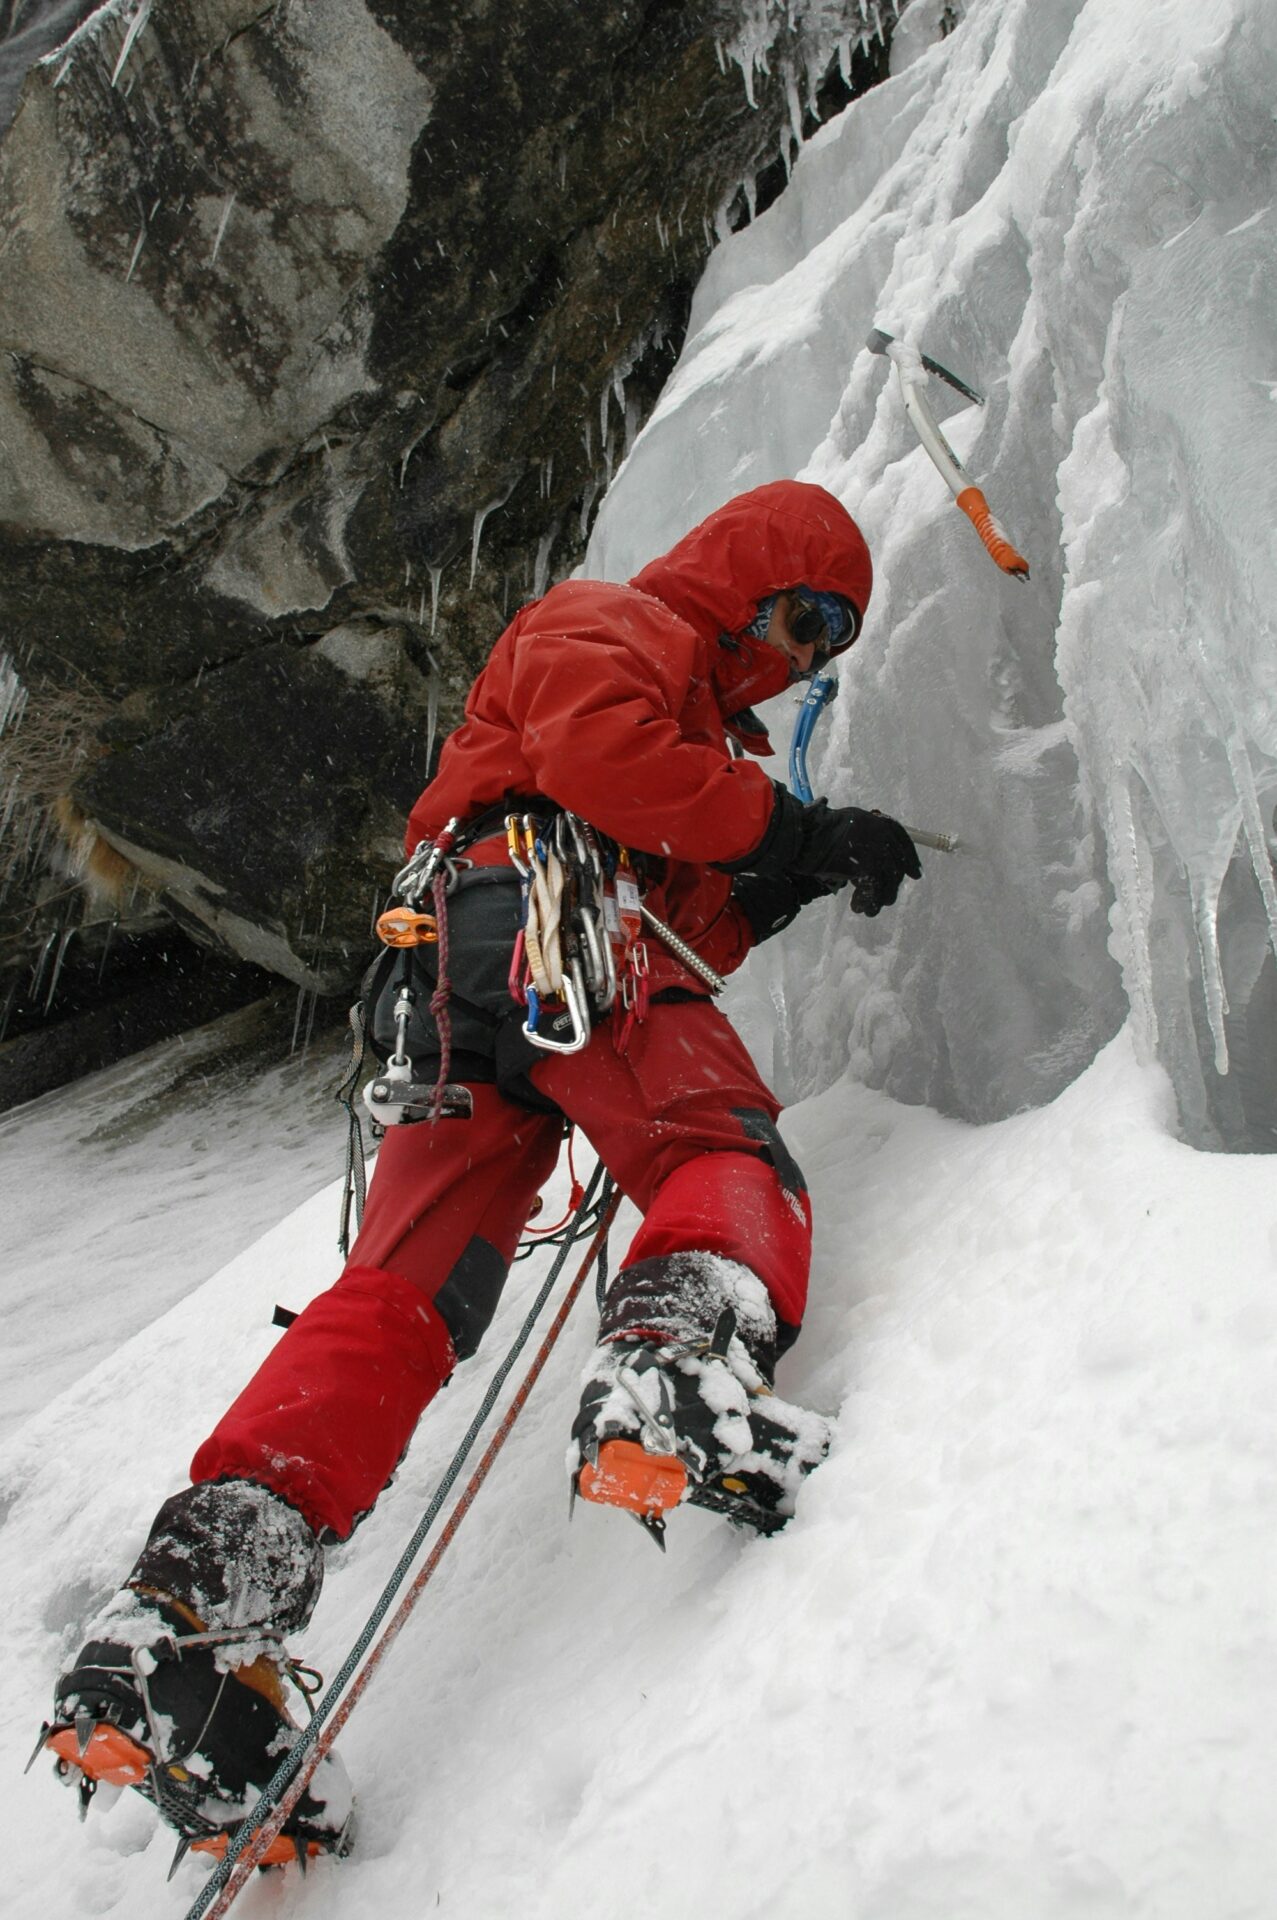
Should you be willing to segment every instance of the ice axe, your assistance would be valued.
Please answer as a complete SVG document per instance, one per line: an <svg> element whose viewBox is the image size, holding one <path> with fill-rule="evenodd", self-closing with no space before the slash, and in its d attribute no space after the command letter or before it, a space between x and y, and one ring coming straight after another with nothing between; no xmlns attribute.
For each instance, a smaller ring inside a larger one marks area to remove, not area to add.
<svg viewBox="0 0 1277 1920"><path fill-rule="evenodd" d="M1028 582L1030 568L996 521L980 488L971 480L941 432L926 398L927 375L937 376L976 405L984 405L983 396L941 363L879 328L872 329L866 342L871 351L889 358L895 365L905 409L921 442L954 495L956 504L970 519L995 564L1009 576Z"/></svg>

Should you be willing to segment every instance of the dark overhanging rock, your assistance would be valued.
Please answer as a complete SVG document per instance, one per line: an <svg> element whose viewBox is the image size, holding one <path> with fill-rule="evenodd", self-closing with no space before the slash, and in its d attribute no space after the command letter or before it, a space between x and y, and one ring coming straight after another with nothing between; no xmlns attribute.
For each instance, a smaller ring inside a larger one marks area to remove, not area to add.
<svg viewBox="0 0 1277 1920"><path fill-rule="evenodd" d="M402 815L424 781L430 717L445 732L508 611L579 561L595 498L658 394L681 340L691 293L718 224L745 218L738 182L752 174L779 191L791 146L783 62L820 66L838 37L828 4L785 39L752 107L724 46L745 9L715 0L500 0L311 0L300 10L245 0L165 0L98 14L62 59L33 73L0 158L0 225L8 250L0 315L11 349L0 368L0 509L5 627L34 710L56 717L76 694L93 714L73 740L63 816L90 823L53 877L56 913L83 912L71 871L91 838L124 856L147 907L306 988L333 989L359 972L373 893L393 869ZM0 913L10 996L51 925L47 872L27 862ZM825 113L883 72L881 36L822 100Z"/></svg>

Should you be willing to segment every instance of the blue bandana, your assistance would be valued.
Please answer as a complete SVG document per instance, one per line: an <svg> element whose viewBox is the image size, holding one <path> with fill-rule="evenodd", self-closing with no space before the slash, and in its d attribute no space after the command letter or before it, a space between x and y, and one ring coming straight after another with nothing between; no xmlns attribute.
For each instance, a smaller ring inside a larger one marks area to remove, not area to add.
<svg viewBox="0 0 1277 1920"><path fill-rule="evenodd" d="M755 618L747 624L743 630L747 634L760 639L765 639L775 605L779 595L774 593L764 596L759 602Z"/></svg>

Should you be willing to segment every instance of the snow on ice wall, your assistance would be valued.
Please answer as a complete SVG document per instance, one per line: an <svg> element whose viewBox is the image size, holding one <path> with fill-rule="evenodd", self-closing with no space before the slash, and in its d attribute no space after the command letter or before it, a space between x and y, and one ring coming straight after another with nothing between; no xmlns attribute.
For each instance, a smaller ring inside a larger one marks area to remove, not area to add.
<svg viewBox="0 0 1277 1920"><path fill-rule="evenodd" d="M878 567L871 618L811 757L817 790L961 834L968 852L925 856L926 880L877 923L852 922L841 902L812 910L789 942L758 957L754 987L788 1010L776 1076L789 1096L825 1085L845 1068L901 1098L981 1121L1047 1100L1073 1079L1133 1007L1138 1037L1171 1071L1186 1137L1202 1146L1277 1146L1277 915L1268 838L1277 791L1277 489L1277 305L1274 284L1277 32L1267 0L1088 0L973 0L943 39L937 0L917 0L897 29L892 78L819 133L799 157L790 189L763 217L718 247L698 292L682 361L603 505L585 570L623 578L731 492L788 473L827 484L863 523ZM933 382L931 396L951 440L1034 568L1028 589L997 574L911 434L890 369L863 348L874 322L915 339L989 396L980 410ZM783 746L793 712L783 700L769 717Z"/></svg>

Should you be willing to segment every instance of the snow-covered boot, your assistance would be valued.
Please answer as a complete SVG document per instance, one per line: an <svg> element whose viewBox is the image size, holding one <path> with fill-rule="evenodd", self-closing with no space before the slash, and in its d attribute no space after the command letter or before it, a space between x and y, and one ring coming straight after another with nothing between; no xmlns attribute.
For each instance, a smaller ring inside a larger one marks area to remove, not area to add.
<svg viewBox="0 0 1277 1920"><path fill-rule="evenodd" d="M707 1253L682 1253L648 1259L620 1272L605 1301L598 1344L587 1368L568 1458L574 1491L589 1500L630 1510L663 1546L664 1514L683 1501L721 1513L734 1523L763 1532L777 1531L794 1511L800 1482L827 1453L833 1429L824 1417L782 1401L771 1390L777 1328L771 1300L758 1277L737 1262Z"/></svg>
<svg viewBox="0 0 1277 1920"><path fill-rule="evenodd" d="M127 1583L95 1618L73 1667L57 1681L53 1715L36 1750L51 1749L59 1776L78 1787L82 1815L101 1788L136 1787L180 1836L174 1868L188 1848L218 1855L300 1733L286 1703L289 1682L307 1695L319 1679L289 1658L282 1637L308 1620L322 1581L322 1557L314 1533L300 1514L270 1490L246 1481L227 1481L195 1487L165 1503ZM265 1864L348 1850L353 1797L343 1764L328 1753L264 1859Z"/></svg>

